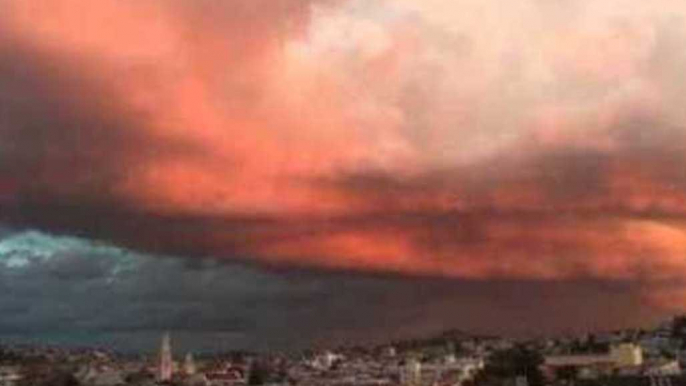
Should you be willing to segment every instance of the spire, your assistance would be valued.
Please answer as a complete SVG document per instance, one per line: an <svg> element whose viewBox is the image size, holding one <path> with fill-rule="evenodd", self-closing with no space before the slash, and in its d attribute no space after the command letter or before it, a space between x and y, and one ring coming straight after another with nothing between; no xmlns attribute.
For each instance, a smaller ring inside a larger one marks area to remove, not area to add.
<svg viewBox="0 0 686 386"><path fill-rule="evenodd" d="M159 359L158 380L161 381L167 381L171 380L173 372L173 363L171 345L171 339L168 332L163 335L159 356L160 355Z"/></svg>
<svg viewBox="0 0 686 386"><path fill-rule="evenodd" d="M194 375L196 372L196 366L193 357L191 353L187 353L184 363L184 371L186 375Z"/></svg>

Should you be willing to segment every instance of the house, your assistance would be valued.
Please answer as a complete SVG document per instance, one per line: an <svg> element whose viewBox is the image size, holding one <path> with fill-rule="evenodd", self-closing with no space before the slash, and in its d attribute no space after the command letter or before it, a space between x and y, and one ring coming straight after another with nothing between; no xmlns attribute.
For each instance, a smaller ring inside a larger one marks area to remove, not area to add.
<svg viewBox="0 0 686 386"><path fill-rule="evenodd" d="M21 369L17 366L0 366L0 386L14 386L20 381L24 378L21 374Z"/></svg>

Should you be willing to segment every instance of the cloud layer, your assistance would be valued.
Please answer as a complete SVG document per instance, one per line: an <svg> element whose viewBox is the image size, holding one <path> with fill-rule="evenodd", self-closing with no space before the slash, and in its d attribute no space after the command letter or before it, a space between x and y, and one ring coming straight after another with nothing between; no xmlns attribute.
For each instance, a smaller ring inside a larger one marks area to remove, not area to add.
<svg viewBox="0 0 686 386"><path fill-rule="evenodd" d="M356 342L385 342L396 338L427 335L458 327L481 333L538 334L545 332L584 331L596 328L624 327L654 321L658 316L643 302L638 289L629 282L580 281L569 283L500 280L486 281L419 279L411 280L389 276L332 273L324 274L312 271L268 271L210 260L188 259L143 255L115 247L71 237L54 237L34 231L14 233L0 240L0 288L6 296L0 297L0 338L10 340L89 345L97 344L129 350L154 351L163 331L172 330L178 354L186 350L257 349L293 349ZM540 310L547 310L548 318L540 318ZM509 320L508 327L498 321Z"/></svg>
<svg viewBox="0 0 686 386"><path fill-rule="evenodd" d="M248 2L186 1L124 3L117 1L42 0L31 3L0 1L0 217L14 228L35 228L101 240L142 251L255 263L264 265L489 281L620 281L630 283L654 305L671 310L686 307L686 170L686 120L682 107L686 6L669 0L647 3L631 0L558 2L530 0L504 6L501 2L462 0L335 1L255 0Z"/></svg>

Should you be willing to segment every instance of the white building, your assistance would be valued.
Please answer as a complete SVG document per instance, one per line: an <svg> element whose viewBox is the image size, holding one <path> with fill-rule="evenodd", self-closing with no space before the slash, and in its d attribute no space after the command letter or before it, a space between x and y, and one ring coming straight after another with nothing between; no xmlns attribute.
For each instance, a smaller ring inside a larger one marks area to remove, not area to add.
<svg viewBox="0 0 686 386"><path fill-rule="evenodd" d="M197 368L195 362L191 353L187 353L187 354L184 361L184 365L183 367L185 375L189 375L188 376L196 374L197 370Z"/></svg>
<svg viewBox="0 0 686 386"><path fill-rule="evenodd" d="M0 366L0 386L13 386L23 379L19 367L15 366Z"/></svg>
<svg viewBox="0 0 686 386"><path fill-rule="evenodd" d="M164 337L163 335L159 356L159 364L157 377L159 381L171 381L173 374L173 369L174 365L172 356L171 341L169 333L165 333Z"/></svg>
<svg viewBox="0 0 686 386"><path fill-rule="evenodd" d="M661 376L675 376L681 374L681 368L679 362L676 360L661 360L646 364L644 372L646 375Z"/></svg>
<svg viewBox="0 0 686 386"><path fill-rule="evenodd" d="M125 381L121 371L114 369L107 368L103 369L99 369L94 366L85 366L76 374L76 378L83 384L95 386L116 386L125 384Z"/></svg>
<svg viewBox="0 0 686 386"><path fill-rule="evenodd" d="M336 354L329 351L326 351L321 354L316 356L311 363L312 367L322 370L327 370L331 368L335 362L344 359L340 354Z"/></svg>
<svg viewBox="0 0 686 386"><path fill-rule="evenodd" d="M402 385L415 386L419 386L422 382L422 364L418 360L414 359L408 359L406 365L400 369L400 381Z"/></svg>

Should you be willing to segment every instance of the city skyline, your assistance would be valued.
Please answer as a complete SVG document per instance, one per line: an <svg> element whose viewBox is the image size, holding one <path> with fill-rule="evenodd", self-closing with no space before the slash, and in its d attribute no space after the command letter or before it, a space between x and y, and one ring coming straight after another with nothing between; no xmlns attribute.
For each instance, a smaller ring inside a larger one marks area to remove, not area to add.
<svg viewBox="0 0 686 386"><path fill-rule="evenodd" d="M174 331L182 343L203 348L294 348L330 342L375 341L433 333L450 328L515 336L601 330L646 325L686 310L686 118L683 111L686 28L686 5L666 0L549 1L531 0L505 4L496 0L179 0L142 2L59 0L15 1L0 1L0 314L0 340L44 339L68 344L97 343L149 348L162 331Z"/></svg>

